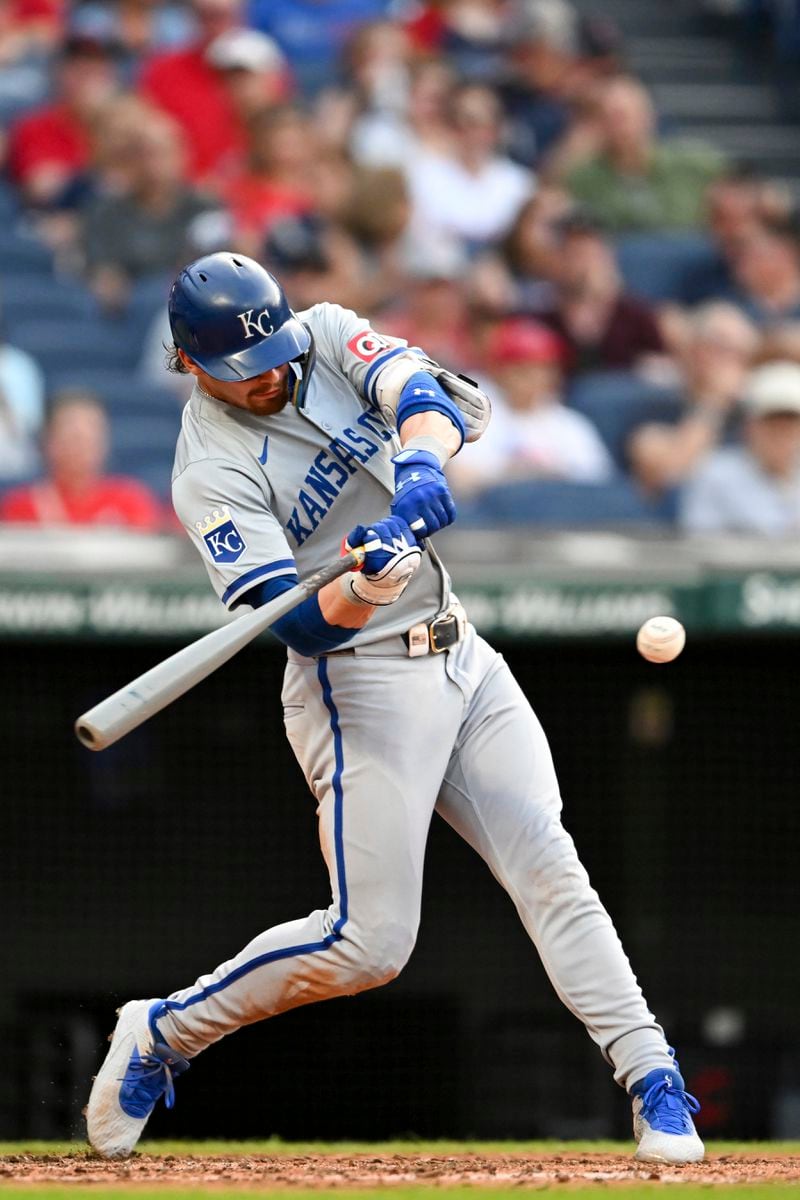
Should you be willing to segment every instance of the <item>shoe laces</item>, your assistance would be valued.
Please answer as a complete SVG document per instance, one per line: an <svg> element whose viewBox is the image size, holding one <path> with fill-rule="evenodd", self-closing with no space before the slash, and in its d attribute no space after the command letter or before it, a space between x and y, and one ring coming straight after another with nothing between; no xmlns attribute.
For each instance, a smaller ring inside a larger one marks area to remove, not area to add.
<svg viewBox="0 0 800 1200"><path fill-rule="evenodd" d="M119 1081L128 1087L128 1102L140 1106L148 1113L163 1093L166 1108L171 1109L174 1105L174 1086L173 1079L187 1069L189 1064L185 1059L163 1043L155 1043L151 1052L140 1053L130 1060L125 1075Z"/></svg>
<svg viewBox="0 0 800 1200"><path fill-rule="evenodd" d="M700 1111L700 1104L696 1098L684 1090L673 1086L666 1073L663 1078L656 1080L643 1095L641 1114L651 1127L667 1133L683 1134L688 1131L690 1116Z"/></svg>

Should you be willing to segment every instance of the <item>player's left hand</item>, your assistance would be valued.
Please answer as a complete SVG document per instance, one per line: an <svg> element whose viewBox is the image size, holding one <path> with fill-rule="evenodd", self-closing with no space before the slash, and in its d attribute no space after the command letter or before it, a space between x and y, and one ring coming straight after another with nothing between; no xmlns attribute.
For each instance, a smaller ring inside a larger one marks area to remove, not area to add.
<svg viewBox="0 0 800 1200"><path fill-rule="evenodd" d="M449 490L446 478L435 454L422 450L406 450L395 455L392 460L395 466L395 495L390 507L393 514L404 519L418 537L434 534L454 521L456 516L456 507Z"/></svg>
<svg viewBox="0 0 800 1200"><path fill-rule="evenodd" d="M400 597L420 564L422 552L414 535L404 520L394 515L368 526L358 525L348 534L344 544L347 550L362 544L366 552L361 569L353 572L344 579L345 593L355 597L363 603L379 606L391 604Z"/></svg>

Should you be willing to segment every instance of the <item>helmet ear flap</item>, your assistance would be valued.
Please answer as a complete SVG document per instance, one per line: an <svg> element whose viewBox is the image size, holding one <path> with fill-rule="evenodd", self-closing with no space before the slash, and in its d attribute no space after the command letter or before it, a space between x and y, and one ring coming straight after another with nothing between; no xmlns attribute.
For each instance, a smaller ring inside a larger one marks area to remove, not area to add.
<svg viewBox="0 0 800 1200"><path fill-rule="evenodd" d="M304 322L303 327L308 331L310 341L308 350L302 355L288 363L289 371L294 380L290 384L290 398L292 405L301 410L304 406L309 380L315 364L316 356L316 347L312 332Z"/></svg>

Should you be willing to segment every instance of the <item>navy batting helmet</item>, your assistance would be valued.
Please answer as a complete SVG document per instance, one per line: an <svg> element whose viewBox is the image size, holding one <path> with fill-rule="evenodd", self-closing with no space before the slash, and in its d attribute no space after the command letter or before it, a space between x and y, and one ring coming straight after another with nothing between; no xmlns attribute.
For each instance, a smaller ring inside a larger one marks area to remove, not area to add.
<svg viewBox="0 0 800 1200"><path fill-rule="evenodd" d="M175 344L213 378L227 382L251 379L283 363L291 363L295 369L296 391L305 386L312 363L313 347L311 333L292 311L278 281L253 259L230 252L219 252L199 258L181 271L172 287L169 300L169 320Z"/></svg>

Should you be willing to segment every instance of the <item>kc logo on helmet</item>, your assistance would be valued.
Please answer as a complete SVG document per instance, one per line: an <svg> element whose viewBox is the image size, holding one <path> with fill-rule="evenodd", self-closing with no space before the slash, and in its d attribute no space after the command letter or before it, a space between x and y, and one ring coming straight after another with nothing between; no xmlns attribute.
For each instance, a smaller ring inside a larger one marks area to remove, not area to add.
<svg viewBox="0 0 800 1200"><path fill-rule="evenodd" d="M236 562L247 548L244 540L237 528L228 508L216 509L196 523L196 528L203 538L213 561L219 564L228 564Z"/></svg>
<svg viewBox="0 0 800 1200"><path fill-rule="evenodd" d="M274 327L269 320L265 325L265 318L269 318L269 309L262 310L255 318L253 314L256 310L252 309L236 315L242 323L245 333L245 341L257 333L264 337L270 336L274 331Z"/></svg>

